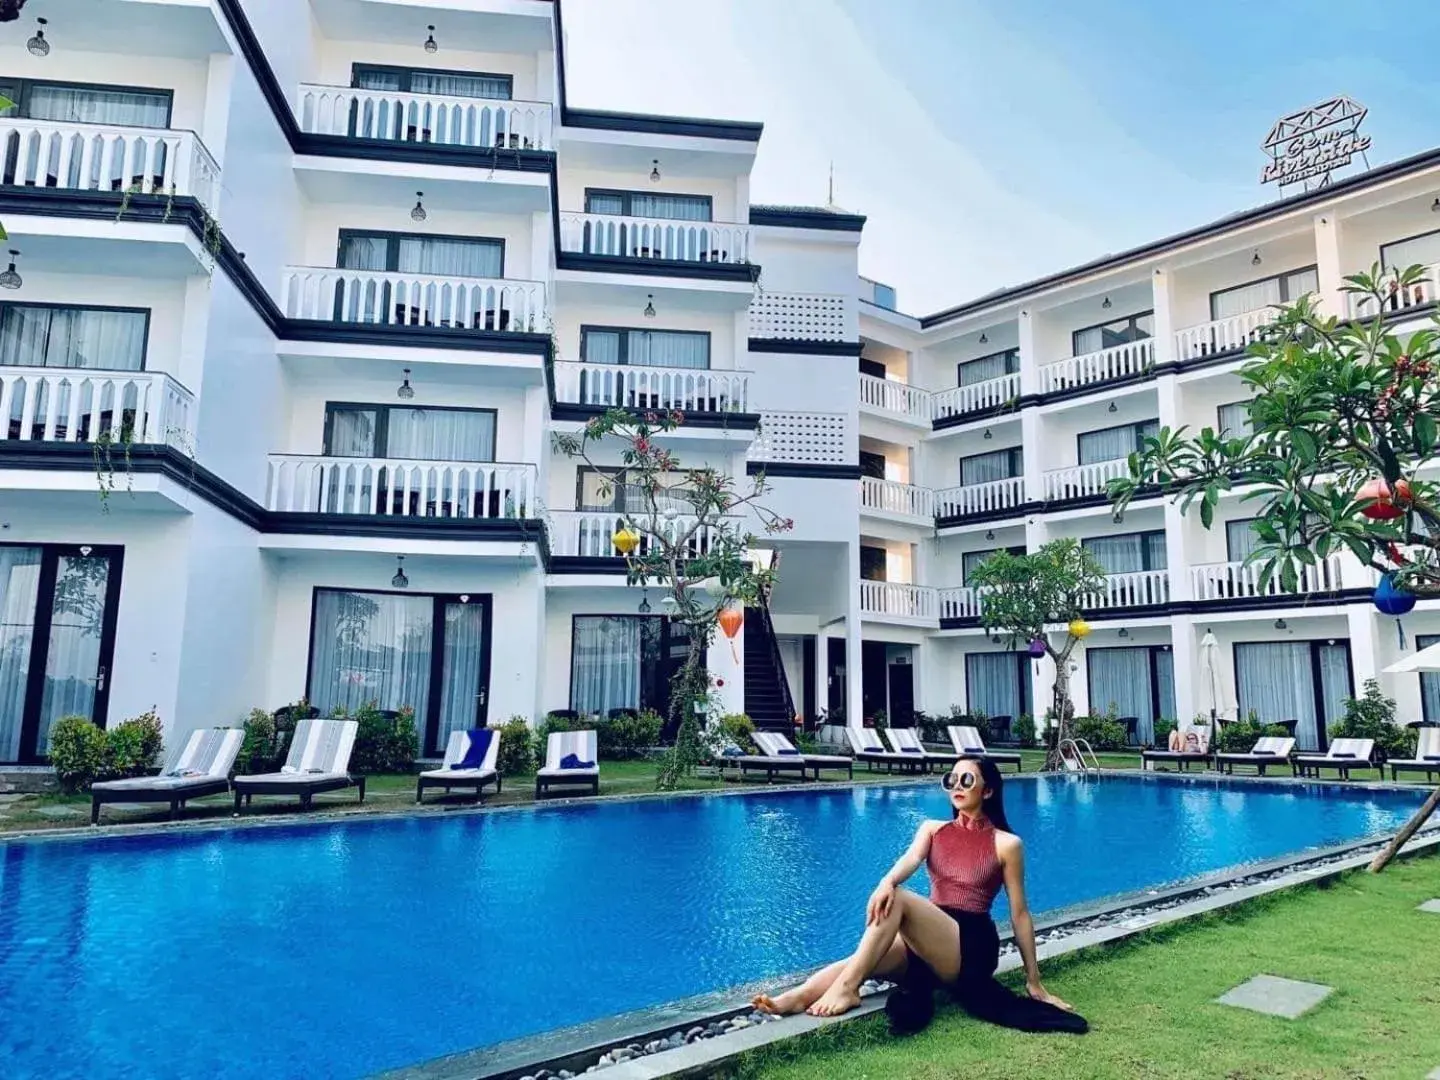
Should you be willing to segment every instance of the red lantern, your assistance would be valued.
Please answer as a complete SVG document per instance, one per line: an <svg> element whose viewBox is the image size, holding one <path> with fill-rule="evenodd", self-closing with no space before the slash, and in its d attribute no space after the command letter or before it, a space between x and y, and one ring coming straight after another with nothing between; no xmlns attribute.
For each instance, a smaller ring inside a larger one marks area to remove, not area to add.
<svg viewBox="0 0 1440 1080"><path fill-rule="evenodd" d="M1357 493L1357 500L1365 504L1361 508L1361 514L1373 520L1388 520L1402 516L1404 512L1396 503L1409 503L1411 496L1410 484L1403 479L1396 482L1393 495L1389 486L1383 478L1376 478L1364 484Z"/></svg>
<svg viewBox="0 0 1440 1080"><path fill-rule="evenodd" d="M727 639L733 640L743 625L744 618L741 609L735 606L728 606L719 613L718 622Z"/></svg>

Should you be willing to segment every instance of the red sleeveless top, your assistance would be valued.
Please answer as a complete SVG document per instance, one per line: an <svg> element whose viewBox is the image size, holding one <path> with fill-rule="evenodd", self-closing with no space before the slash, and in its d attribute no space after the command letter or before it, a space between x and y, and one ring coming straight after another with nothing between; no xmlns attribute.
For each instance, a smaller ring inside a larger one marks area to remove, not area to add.
<svg viewBox="0 0 1440 1080"><path fill-rule="evenodd" d="M1003 882L1003 871L996 852L994 826L984 817L972 821L962 816L940 828L933 834L927 861L927 868L931 882L931 899L938 906L978 914L988 914Z"/></svg>

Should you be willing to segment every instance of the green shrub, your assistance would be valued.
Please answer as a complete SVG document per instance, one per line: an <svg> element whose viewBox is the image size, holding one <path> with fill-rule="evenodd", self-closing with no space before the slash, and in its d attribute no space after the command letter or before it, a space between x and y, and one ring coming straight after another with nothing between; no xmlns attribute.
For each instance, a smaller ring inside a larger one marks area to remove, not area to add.
<svg viewBox="0 0 1440 1080"><path fill-rule="evenodd" d="M1242 753L1249 752L1260 737L1291 737L1286 728L1279 725L1266 725L1260 723L1253 710L1246 719L1225 724L1221 729L1216 740L1220 753Z"/></svg>
<svg viewBox="0 0 1440 1080"><path fill-rule="evenodd" d="M1092 715L1074 718L1072 729L1074 739L1085 739L1094 751L1113 751L1125 749L1127 739L1127 728L1111 715Z"/></svg>
<svg viewBox="0 0 1440 1080"><path fill-rule="evenodd" d="M360 774L406 773L413 771L418 745L413 709L407 707L400 709L394 717L386 716L373 700L361 706L352 717L358 725L351 763L352 770Z"/></svg>
<svg viewBox="0 0 1440 1080"><path fill-rule="evenodd" d="M106 734L88 719L77 715L61 717L51 726L49 756L62 790L71 793L87 790L98 777L105 765L107 746Z"/></svg>
<svg viewBox="0 0 1440 1080"><path fill-rule="evenodd" d="M104 779L119 779L144 775L156 762L163 747L163 729L157 714L153 709L137 717L123 721L105 732L105 758L98 777Z"/></svg>
<svg viewBox="0 0 1440 1080"><path fill-rule="evenodd" d="M883 730L889 727L889 720L887 710L878 710L869 718L870 726L877 730Z"/></svg>
<svg viewBox="0 0 1440 1080"><path fill-rule="evenodd" d="M236 774L257 774L277 771L282 762L278 756L278 733L274 717L267 711L257 708L252 710L243 723L244 737L236 761Z"/></svg>
<svg viewBox="0 0 1440 1080"><path fill-rule="evenodd" d="M515 715L502 725L491 725L500 740L497 762L497 769L502 776L508 777L526 775L534 772L536 765L533 734L525 717Z"/></svg>
<svg viewBox="0 0 1440 1080"><path fill-rule="evenodd" d="M1378 760L1383 762L1392 758L1411 759L1417 753L1418 733L1415 729L1398 726L1395 722L1396 703L1383 695L1375 679L1365 680L1361 698L1347 698L1345 717L1330 729L1330 738L1358 738L1374 740Z"/></svg>
<svg viewBox="0 0 1440 1080"><path fill-rule="evenodd" d="M747 753L752 753L757 751L752 739L757 727L746 714L727 714L717 719L714 729L718 734L722 742L731 742Z"/></svg>
<svg viewBox="0 0 1440 1080"><path fill-rule="evenodd" d="M623 713L596 724L598 753L601 758L609 760L635 758L639 757L659 743L664 721L654 710L643 710L638 713Z"/></svg>
<svg viewBox="0 0 1440 1080"><path fill-rule="evenodd" d="M1170 734L1177 729L1178 724L1175 720L1160 718L1153 723L1154 732L1153 745L1162 749L1167 747Z"/></svg>
<svg viewBox="0 0 1440 1080"><path fill-rule="evenodd" d="M1034 717L1027 713L1020 716L1012 725L1012 730L1021 748L1034 748L1037 742L1036 725Z"/></svg>

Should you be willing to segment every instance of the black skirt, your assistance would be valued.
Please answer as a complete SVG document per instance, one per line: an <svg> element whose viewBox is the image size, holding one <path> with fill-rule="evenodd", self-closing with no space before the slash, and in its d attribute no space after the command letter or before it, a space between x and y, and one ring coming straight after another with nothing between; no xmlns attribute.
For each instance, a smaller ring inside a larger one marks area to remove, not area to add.
<svg viewBox="0 0 1440 1080"><path fill-rule="evenodd" d="M954 981L943 982L921 958L908 949L907 972L885 1003L891 1031L899 1035L921 1031L933 1017L935 989L944 989L967 1013L982 1020L1022 1031L1085 1033L1089 1026L1081 1016L1013 992L993 978L999 962L999 936L995 924L988 915L943 908L960 930L961 971Z"/></svg>

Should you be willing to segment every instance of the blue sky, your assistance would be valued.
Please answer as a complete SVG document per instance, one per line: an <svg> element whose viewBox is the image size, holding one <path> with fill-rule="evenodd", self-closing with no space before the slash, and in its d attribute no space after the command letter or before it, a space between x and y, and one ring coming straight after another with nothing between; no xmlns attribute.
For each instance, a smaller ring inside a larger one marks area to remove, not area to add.
<svg viewBox="0 0 1440 1080"><path fill-rule="evenodd" d="M924 313L1275 198L1259 181L1262 141L1277 116L1342 93L1368 106L1372 166L1440 145L1439 6L1425 2L1374 7L1323 0L1211 0L1199 5L1160 0L658 0L566 0L571 101L580 105L765 121L767 127L752 181L753 202L824 203L829 162L835 161L837 204L868 215L861 271L897 285L904 310Z"/></svg>

